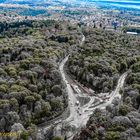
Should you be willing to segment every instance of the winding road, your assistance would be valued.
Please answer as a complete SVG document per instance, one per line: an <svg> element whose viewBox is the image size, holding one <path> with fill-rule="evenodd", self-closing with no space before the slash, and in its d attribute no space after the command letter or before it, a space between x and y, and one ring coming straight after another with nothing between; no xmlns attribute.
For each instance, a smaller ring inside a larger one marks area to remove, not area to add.
<svg viewBox="0 0 140 140"><path fill-rule="evenodd" d="M102 103L102 99L99 97L91 96L86 94L90 99L88 103L87 102L84 106L76 105L76 104L78 100L77 96L78 96L71 87L69 80L69 76L65 73L64 68L64 66L68 60L69 56L68 56L63 59L64 60L60 63L59 68L60 72L64 81L66 85L66 89L68 94L70 115L65 119L63 119L63 118L53 122L52 124L56 124L55 130L54 131L54 135L59 136L57 135L62 135L67 137L68 140L71 140L73 137L81 127L84 127L89 119L90 116L96 108L105 109L105 107L111 104L112 102L116 97L121 98L121 96L119 93L124 84L125 79L128 73L129 72L126 72L120 76L116 87L114 91L112 91L110 95L108 95L109 98L103 102ZM93 106L94 104L95 98L98 99L99 104ZM80 45L82 45L83 44L85 40L85 36L83 36ZM50 128L51 126L45 125L47 126L41 128L44 129L42 130ZM80 94L79 97L81 96ZM41 136L41 133L40 134Z"/></svg>
<svg viewBox="0 0 140 140"><path fill-rule="evenodd" d="M99 101L99 105L98 105L95 107L90 107L93 105L95 98L94 96L89 96L90 98L90 100L86 105L82 106L77 106L75 105L77 101L78 101L77 96L74 92L69 83L68 79L66 78L66 74L64 70L64 66L67 61L69 56L67 56L61 63L59 68L64 82L65 82L67 87L67 91L69 99L70 116L65 120L62 122L65 124L67 124L72 127L74 126L76 130L77 129L78 129L85 126L90 116L96 108L105 109L105 107L111 104L112 102L116 97L121 98L121 95L119 93L120 89L122 88L126 77L128 72L126 72L119 77L118 83L114 91L113 90L109 96L108 97L110 98L105 101L106 102L100 103L102 99L98 97ZM71 131L70 128L66 131L65 132L65 136L66 134L68 138L69 136L69 140L71 140L74 135L76 131L74 132L69 132L67 131ZM60 128L57 130L60 130L61 124L56 127ZM60 135L59 132L54 134L59 135ZM79 113L80 110L80 115ZM67 134L68 132L68 136Z"/></svg>

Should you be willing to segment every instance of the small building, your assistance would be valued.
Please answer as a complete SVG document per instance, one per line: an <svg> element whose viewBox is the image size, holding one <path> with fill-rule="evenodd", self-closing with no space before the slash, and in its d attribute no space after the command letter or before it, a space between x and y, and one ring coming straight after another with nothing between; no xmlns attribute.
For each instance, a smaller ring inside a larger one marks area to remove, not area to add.
<svg viewBox="0 0 140 140"><path fill-rule="evenodd" d="M126 32L127 34L136 35L139 33L135 32L128 32L130 31Z"/></svg>

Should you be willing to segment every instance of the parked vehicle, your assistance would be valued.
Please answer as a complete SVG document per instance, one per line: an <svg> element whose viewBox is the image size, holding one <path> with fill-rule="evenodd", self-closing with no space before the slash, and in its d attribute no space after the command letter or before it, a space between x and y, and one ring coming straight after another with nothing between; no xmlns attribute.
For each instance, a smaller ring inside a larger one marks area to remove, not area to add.
<svg viewBox="0 0 140 140"><path fill-rule="evenodd" d="M81 92L78 86L73 84L71 84L72 89L78 94L81 94Z"/></svg>
<svg viewBox="0 0 140 140"><path fill-rule="evenodd" d="M79 105L79 101L78 101L74 104L76 104L77 107Z"/></svg>

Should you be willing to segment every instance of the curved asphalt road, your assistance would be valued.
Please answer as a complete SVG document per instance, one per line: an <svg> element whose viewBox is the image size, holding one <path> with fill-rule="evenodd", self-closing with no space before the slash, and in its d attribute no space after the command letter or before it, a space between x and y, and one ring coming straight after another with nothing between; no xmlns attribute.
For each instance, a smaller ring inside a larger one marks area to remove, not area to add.
<svg viewBox="0 0 140 140"><path fill-rule="evenodd" d="M64 66L68 59L68 55L61 63L59 68L64 82L66 83L67 87L67 91L69 99L70 116L65 120L65 123L67 123L72 126L75 126L76 128L80 128L86 125L87 122L90 116L96 108L105 109L106 106L112 103L112 102L115 98L116 97L122 98L121 97L121 95L119 93L120 89L122 88L126 77L128 72L126 72L120 76L119 81L118 79L118 83L115 90L111 92L110 96L109 94L109 98L106 102L96 106L97 107L90 108L93 104L95 97L90 97L90 101L84 106L80 107L76 106L75 105L78 100L77 101L76 96L73 91L67 79L66 80L66 75L63 68L64 68ZM81 116L77 111L77 110L81 112ZM100 97L99 100L101 100ZM89 111L84 111L87 110Z"/></svg>
<svg viewBox="0 0 140 140"><path fill-rule="evenodd" d="M85 105L81 107L75 105L78 100L77 99L75 94L68 81L68 79L66 79L66 75L64 71L64 66L67 61L69 56L65 57L61 63L60 62L59 69L60 71L64 82L66 83L68 96L69 100L69 105L70 113L69 117L65 120L62 120L62 122L57 125L54 134L57 135L62 135L61 133L62 127L62 123L70 125L68 126L73 126L77 129L81 128L81 127L85 126L90 116L96 108L105 109L106 106L112 103L113 99L114 101L115 97L117 97L121 98L121 95L119 93L120 89L122 88L126 77L128 72L126 72L119 77L118 83L114 91L113 90L109 96L110 97L109 100L105 100L107 101L103 103L98 105L95 107L91 108L92 105L93 107L93 103L95 99L95 97L90 97L90 101ZM68 140L71 140L75 133L71 131L67 130L65 133L65 135L69 136ZM80 44L81 45L83 44L85 40L85 36L83 36L83 37ZM46 126L46 130L47 128L49 126ZM100 97L99 100L101 100ZM79 113L80 111L80 115Z"/></svg>

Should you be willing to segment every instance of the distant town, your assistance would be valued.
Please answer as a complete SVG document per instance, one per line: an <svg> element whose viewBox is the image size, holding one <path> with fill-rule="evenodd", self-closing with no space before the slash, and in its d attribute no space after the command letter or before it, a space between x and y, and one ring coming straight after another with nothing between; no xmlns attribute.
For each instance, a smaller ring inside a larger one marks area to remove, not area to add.
<svg viewBox="0 0 140 140"><path fill-rule="evenodd" d="M0 22L14 22L26 20L45 20L50 19L64 21L68 21L73 24L78 24L79 26L83 26L81 25L97 28L101 28L109 30L122 30L122 28L126 27L139 28L140 26L140 17L138 16L140 12L139 10L135 10L131 9L130 10L126 10L122 8L116 9L111 9L104 7L98 6L94 4L94 5L74 5L70 3L66 3L58 1L49 1L44 4L28 4L28 3L23 5L16 3L18 4L0 4Z"/></svg>

